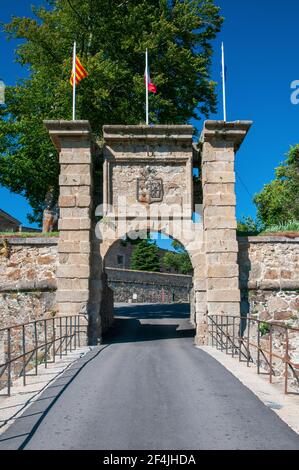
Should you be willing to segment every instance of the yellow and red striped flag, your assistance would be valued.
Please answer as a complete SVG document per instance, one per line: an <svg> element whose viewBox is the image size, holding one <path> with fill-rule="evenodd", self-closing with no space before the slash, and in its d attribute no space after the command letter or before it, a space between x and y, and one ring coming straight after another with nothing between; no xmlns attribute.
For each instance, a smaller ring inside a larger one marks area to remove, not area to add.
<svg viewBox="0 0 299 470"><path fill-rule="evenodd" d="M77 86L78 85L82 79L86 78L88 75L88 73L80 61L80 60L76 54L75 72L76 78L75 82ZM74 72L75 71L72 71L70 79L70 83L72 87L74 83L73 79L74 73Z"/></svg>

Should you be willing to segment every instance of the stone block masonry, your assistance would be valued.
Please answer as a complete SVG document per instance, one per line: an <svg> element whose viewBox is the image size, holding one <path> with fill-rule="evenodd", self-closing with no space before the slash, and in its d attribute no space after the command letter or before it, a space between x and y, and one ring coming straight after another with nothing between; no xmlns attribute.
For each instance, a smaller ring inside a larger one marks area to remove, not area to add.
<svg viewBox="0 0 299 470"><path fill-rule="evenodd" d="M94 234L93 199L93 160L96 154L96 145L93 140L90 126L88 121L46 121L45 125L56 148L59 153L60 173L59 179L60 191L60 216L59 223L60 237L58 245L59 261L57 272L57 307L59 315L87 314L89 319L89 344L96 344L101 337L101 325L100 308L102 296L102 287L101 283L102 267L98 244ZM93 288L96 282L97 288Z"/></svg>
<svg viewBox="0 0 299 470"><path fill-rule="evenodd" d="M203 289L207 285L207 297L221 291L236 290L240 284L241 296L241 315L253 315L262 320L284 322L294 326L299 325L299 238L294 240L274 236L269 237L240 237L238 241L239 251L238 256L239 278L207 278L207 284L193 279L195 294L192 309L195 316L195 302L197 306L197 312L205 312L205 293ZM0 326L7 326L57 314L56 292L57 280L56 275L60 254L58 250L58 238L32 238L27 239L17 238L9 238L10 258L0 256ZM115 300L125 301L136 293L138 277L131 271L107 270L109 286L114 288ZM160 301L162 282L160 278L167 279L167 275L150 273L150 280L138 285L143 289L142 299L146 302ZM85 292L89 285L88 278L59 278L62 291ZM210 312L220 313L226 302L222 296L220 301L210 301ZM112 300L107 296L112 294L107 285L104 306L112 317ZM181 292L178 284L175 288L179 299L186 299L189 287L184 284ZM164 294L166 302L173 288L166 288L166 281ZM101 281L95 281L92 286L101 292ZM103 322L103 327L108 328L109 322L106 318ZM76 299L76 303L85 303L81 300ZM176 275L169 278L175 280Z"/></svg>
<svg viewBox="0 0 299 470"><path fill-rule="evenodd" d="M114 302L150 303L161 303L186 302L190 302L190 293L192 285L192 276L161 273L116 269L112 268L106 268L109 286L114 291Z"/></svg>
<svg viewBox="0 0 299 470"><path fill-rule="evenodd" d="M270 237L239 237L239 248L238 261L240 268L240 285L242 298L241 307L241 314L245 315L249 313L262 320L280 322L286 322L291 326L299 326L299 239L293 239L272 236Z"/></svg>
<svg viewBox="0 0 299 470"><path fill-rule="evenodd" d="M236 205L235 188L235 173L234 169L235 155L250 128L252 123L248 121L240 121L228 123L221 121L206 121L201 135L202 153L203 220L204 241L206 260L206 297L196 294L197 301L200 311L198 322L200 330L197 335L197 344L205 344L207 339L206 324L206 315L233 315L240 317L240 302L241 298L238 284L239 270L237 262L238 245L236 239L236 231L237 225L235 209Z"/></svg>
<svg viewBox="0 0 299 470"><path fill-rule="evenodd" d="M58 262L57 248L58 238L9 238L9 257L0 256L0 328L54 315L57 311L56 306L56 274Z"/></svg>

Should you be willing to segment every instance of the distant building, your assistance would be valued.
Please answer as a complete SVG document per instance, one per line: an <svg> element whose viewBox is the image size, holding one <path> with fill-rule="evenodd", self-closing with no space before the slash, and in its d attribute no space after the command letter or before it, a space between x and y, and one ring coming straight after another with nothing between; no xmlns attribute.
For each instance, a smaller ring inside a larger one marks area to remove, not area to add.
<svg viewBox="0 0 299 470"><path fill-rule="evenodd" d="M133 250L134 252L135 245L127 241L118 240L110 249L106 257L106 267L110 268L127 269L131 269L131 261ZM159 248L158 256L159 256L161 264L160 272L168 272L175 273L175 269L166 269L163 265L163 259L164 255L169 251L164 249Z"/></svg>
<svg viewBox="0 0 299 470"><path fill-rule="evenodd" d="M1 209L0 210L0 232L18 232L21 225L21 222L16 219L12 216Z"/></svg>
<svg viewBox="0 0 299 470"><path fill-rule="evenodd" d="M39 232L40 230L29 227L26 227L22 226L21 222L6 212L4 210L0 209L0 232Z"/></svg>

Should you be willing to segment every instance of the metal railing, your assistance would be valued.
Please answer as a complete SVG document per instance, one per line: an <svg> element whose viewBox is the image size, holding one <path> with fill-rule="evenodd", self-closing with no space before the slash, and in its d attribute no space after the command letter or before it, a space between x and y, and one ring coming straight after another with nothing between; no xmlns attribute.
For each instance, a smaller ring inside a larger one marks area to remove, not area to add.
<svg viewBox="0 0 299 470"><path fill-rule="evenodd" d="M289 383L291 379L299 391L299 363L295 363L291 358L292 351L294 347L290 345L290 337L298 342L299 334L299 328L290 327L284 324L259 320L253 317L240 317L221 315L212 315L208 317L209 321L209 337L211 341L211 345L233 357L238 356L240 362L246 362L248 368L251 362L257 365L257 374L269 375L269 382L273 384L273 377L283 377L285 394L292 393L296 393L295 391L289 392Z"/></svg>
<svg viewBox="0 0 299 470"><path fill-rule="evenodd" d="M47 368L49 363L56 363L56 357L61 358L82 345L86 345L87 331L87 319L85 315L72 315L70 316L62 316L40 319L21 324L11 326L0 329L0 389L1 395L11 395L11 388L13 384L13 380L22 377L24 387L27 382L27 377L38 374L38 366L42 364Z"/></svg>

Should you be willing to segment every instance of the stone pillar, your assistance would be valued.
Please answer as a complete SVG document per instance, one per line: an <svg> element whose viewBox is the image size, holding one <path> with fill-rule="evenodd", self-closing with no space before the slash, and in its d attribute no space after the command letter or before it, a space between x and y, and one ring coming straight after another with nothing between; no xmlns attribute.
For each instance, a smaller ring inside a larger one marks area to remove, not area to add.
<svg viewBox="0 0 299 470"><path fill-rule="evenodd" d="M237 223L236 218L235 171L234 165L236 153L251 126L252 122L246 121L241 121L226 123L222 121L206 121L204 127L201 138L202 146L203 219L204 235L207 269L206 273L207 291L207 315L229 315L240 316L239 270L237 261L238 247L236 236Z"/></svg>
<svg viewBox="0 0 299 470"><path fill-rule="evenodd" d="M59 260L57 275L57 303L59 315L89 314L89 342L95 345L101 333L100 326L100 306L102 289L101 280L102 266L99 252L96 248L96 241L94 235L94 223L92 219L93 204L92 197L92 159L95 148L92 138L91 129L88 121L45 121L45 125L49 132L51 138L59 153L60 173L59 179L60 191L59 203L60 211L60 216L58 228L60 233L58 246Z"/></svg>

